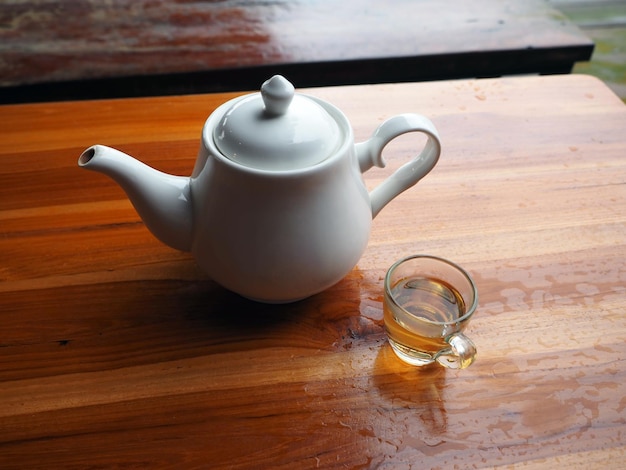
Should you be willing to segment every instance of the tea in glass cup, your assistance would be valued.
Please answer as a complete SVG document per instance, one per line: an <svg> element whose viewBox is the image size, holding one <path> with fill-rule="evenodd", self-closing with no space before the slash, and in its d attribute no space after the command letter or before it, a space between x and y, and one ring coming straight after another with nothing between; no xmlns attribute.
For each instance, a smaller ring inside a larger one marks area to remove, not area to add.
<svg viewBox="0 0 626 470"><path fill-rule="evenodd" d="M476 353L476 348L472 341L463 333L478 304L477 288L469 274L459 266L447 260L433 256L421 255L414 255L398 261L388 270L384 284L384 321L390 345L399 358L410 364L419 366L437 362L446 367L458 369L467 367L473 363Z"/></svg>

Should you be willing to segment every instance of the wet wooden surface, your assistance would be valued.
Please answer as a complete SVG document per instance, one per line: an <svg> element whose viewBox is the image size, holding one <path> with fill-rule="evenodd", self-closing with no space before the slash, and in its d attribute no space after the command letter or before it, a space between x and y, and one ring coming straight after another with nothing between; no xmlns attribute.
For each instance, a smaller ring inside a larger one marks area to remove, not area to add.
<svg viewBox="0 0 626 470"><path fill-rule="evenodd" d="M84 148L96 142L113 145L160 169L188 175L193 167L201 127L208 113L232 94L7 106L0 106L0 468L510 468L621 468L626 452L626 139L626 107L603 83L587 76L559 76L316 89L309 91L342 107L353 124L357 140L364 140L384 118L407 110L427 114L439 128L444 147L439 165L417 186L397 198L375 219L369 246L354 270L336 286L303 302L279 307L252 303L223 290L199 272L189 255L164 247L149 234L119 188L106 177L79 169L75 161ZM396 259L414 252L449 257L474 275L480 294L480 306L468 331L480 350L476 364L463 371L411 368L395 359L384 337L381 302L383 274ZM388 167L364 175L370 189L406 159L417 137L406 137L387 148Z"/></svg>
<svg viewBox="0 0 626 470"><path fill-rule="evenodd" d="M569 20L542 0L450 0L443 9L438 0L380 2L376 0L329 1L249 1L178 2L166 0L147 0L98 2L90 0L54 1L21 0L0 4L0 103L50 100L155 95L253 89L261 79L279 71L303 86L316 86L409 81L531 73L568 73L576 62L590 59L594 43Z"/></svg>

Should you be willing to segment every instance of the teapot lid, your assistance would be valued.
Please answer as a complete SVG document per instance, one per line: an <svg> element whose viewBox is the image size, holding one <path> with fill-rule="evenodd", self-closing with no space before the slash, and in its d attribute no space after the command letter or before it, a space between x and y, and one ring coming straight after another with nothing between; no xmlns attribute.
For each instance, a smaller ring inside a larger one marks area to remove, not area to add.
<svg viewBox="0 0 626 470"><path fill-rule="evenodd" d="M243 165L261 170L282 171L301 169L320 163L333 154L339 146L342 139L338 124L333 118L321 105L311 98L295 93L293 85L282 76L276 75L262 84L261 92L246 96L236 101L221 118L213 133L214 143L224 156Z"/></svg>

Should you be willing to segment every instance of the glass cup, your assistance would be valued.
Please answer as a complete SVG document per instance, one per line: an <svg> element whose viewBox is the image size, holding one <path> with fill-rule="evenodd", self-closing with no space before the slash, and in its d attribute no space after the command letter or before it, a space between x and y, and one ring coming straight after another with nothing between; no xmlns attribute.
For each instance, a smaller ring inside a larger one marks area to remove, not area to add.
<svg viewBox="0 0 626 470"><path fill-rule="evenodd" d="M398 357L409 364L420 366L436 362L448 368L463 369L472 364L476 354L476 348L473 342L463 334L478 304L478 295L476 287L470 275L458 265L444 259L433 256L415 255L400 260L393 264L387 272L384 283L384 322L390 344Z"/></svg>

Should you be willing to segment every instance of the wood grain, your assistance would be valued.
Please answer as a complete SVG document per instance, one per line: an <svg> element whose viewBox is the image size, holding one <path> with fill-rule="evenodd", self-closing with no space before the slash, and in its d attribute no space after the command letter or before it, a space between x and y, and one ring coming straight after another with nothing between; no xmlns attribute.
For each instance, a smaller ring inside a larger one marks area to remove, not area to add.
<svg viewBox="0 0 626 470"><path fill-rule="evenodd" d="M232 94L0 106L0 468L514 468L619 468L626 454L626 267L626 140L626 106L602 83L589 77L575 75L313 89L306 92L331 101L347 113L359 141L365 139L384 118L410 110L428 115L439 129L445 147L439 165L422 182L393 201L374 221L370 245L354 270L336 286L302 302L280 306L256 304L225 291L199 272L190 256L164 247L149 234L118 187L105 177L76 168L77 157L84 148L96 142L113 145L164 171L185 175L191 171L204 118ZM397 360L386 343L382 322L382 276L395 259L414 252L446 256L470 270L478 285L481 304L468 331L480 350L477 362L465 371L409 368ZM406 160L420 139L405 136L386 148L387 169L366 172L365 182L370 189Z"/></svg>
<svg viewBox="0 0 626 470"><path fill-rule="evenodd" d="M279 71L303 86L317 86L494 76L525 73L568 73L576 62L590 59L594 43L564 16L540 0L507 1L491 0L449 0L445 8L436 0L397 0L385 3L375 0L341 1L236 1L186 2L166 0L148 0L97 2L91 0L53 1L21 0L0 5L0 103L46 100L131 96L256 89L258 81Z"/></svg>

